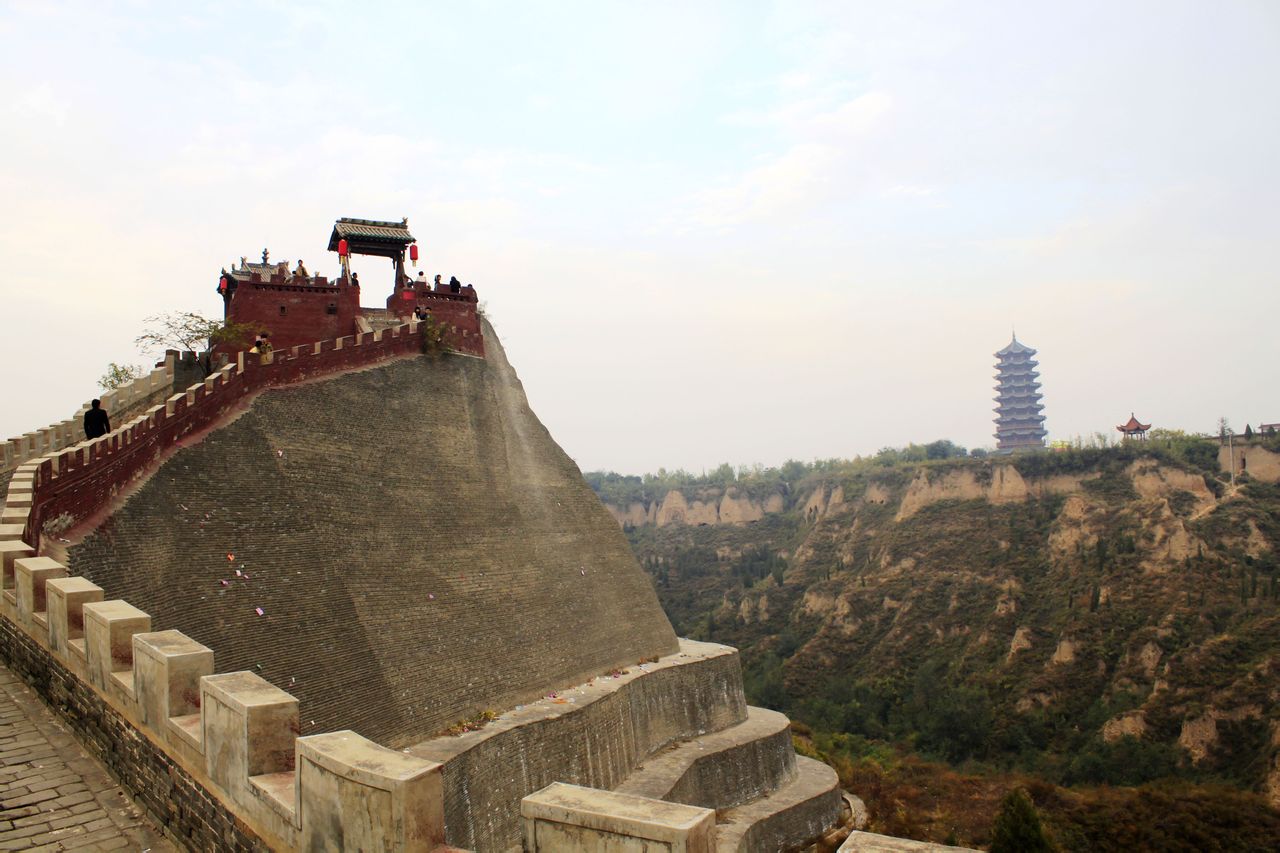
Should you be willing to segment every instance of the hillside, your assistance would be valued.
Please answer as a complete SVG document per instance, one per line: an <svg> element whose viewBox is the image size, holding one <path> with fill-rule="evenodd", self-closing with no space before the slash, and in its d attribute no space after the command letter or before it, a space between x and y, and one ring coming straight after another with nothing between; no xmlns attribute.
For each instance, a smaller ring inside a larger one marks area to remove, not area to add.
<svg viewBox="0 0 1280 853"><path fill-rule="evenodd" d="M405 747L464 719L541 697L552 686L576 683L611 669L675 651L676 637L620 532L533 412L492 328L485 328L487 358L410 356L333 377L265 391L228 422L173 454L98 525L66 545L68 567L152 615L154 630L176 628L216 651L218 671L251 670L300 698L303 734L349 727L386 746Z"/></svg>
<svg viewBox="0 0 1280 853"><path fill-rule="evenodd" d="M1280 487L1275 484L1279 448L1257 444L1247 448L1253 478L1231 487L1219 470L1217 442L1181 439L1164 443L990 460L909 461L893 457L765 472L715 484L705 477L683 485L609 475L588 475L654 579L664 606L679 633L733 644L742 649L751 698L789 713L853 755L887 742L957 765L1018 770L1055 783L1135 785L1158 779L1209 781L1259 793L1280 806L1280 610L1276 550L1280 540Z"/></svg>

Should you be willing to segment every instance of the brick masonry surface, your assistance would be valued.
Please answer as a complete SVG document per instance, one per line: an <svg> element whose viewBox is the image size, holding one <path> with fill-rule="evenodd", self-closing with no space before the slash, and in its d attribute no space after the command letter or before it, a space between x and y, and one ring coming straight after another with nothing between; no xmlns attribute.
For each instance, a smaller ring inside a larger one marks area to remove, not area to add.
<svg viewBox="0 0 1280 853"><path fill-rule="evenodd" d="M56 851L61 850L148 850L159 853L183 849L166 839L101 765L89 755L72 733L13 672L0 663L0 850Z"/></svg>
<svg viewBox="0 0 1280 853"><path fill-rule="evenodd" d="M348 728L393 749L407 746L481 710L506 708L612 669L676 651L676 637L617 525L532 411L491 327L485 326L486 359L413 357L333 378L264 392L239 418L169 458L105 523L68 552L70 569L153 615L153 630L178 629L214 650L217 671L252 670L301 700L301 735Z"/></svg>
<svg viewBox="0 0 1280 853"><path fill-rule="evenodd" d="M104 765L136 798L135 802L159 825L165 827L168 837L176 838L192 850L243 853L266 853L266 845L157 747L117 713L87 684L80 680L6 617L0 617L0 651L7 665L6 673L19 678L40 695L64 725L74 731L91 755ZM158 843L121 849L169 850ZM82 770L90 765L82 763L75 765Z"/></svg>

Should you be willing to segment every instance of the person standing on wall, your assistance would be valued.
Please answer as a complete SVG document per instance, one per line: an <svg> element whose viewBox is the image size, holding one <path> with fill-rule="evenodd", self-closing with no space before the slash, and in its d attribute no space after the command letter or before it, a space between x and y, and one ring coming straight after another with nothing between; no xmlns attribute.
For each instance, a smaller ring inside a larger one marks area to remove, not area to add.
<svg viewBox="0 0 1280 853"><path fill-rule="evenodd" d="M108 413L101 408L101 400L96 398L91 401L91 408L85 412L83 423L86 439L92 440L107 434L111 431L111 427Z"/></svg>

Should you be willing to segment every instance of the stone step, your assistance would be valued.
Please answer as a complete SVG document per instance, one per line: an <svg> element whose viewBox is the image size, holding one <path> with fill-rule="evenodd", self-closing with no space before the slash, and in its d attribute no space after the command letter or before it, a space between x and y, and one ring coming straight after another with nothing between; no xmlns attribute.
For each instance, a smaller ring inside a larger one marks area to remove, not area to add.
<svg viewBox="0 0 1280 853"><path fill-rule="evenodd" d="M801 756L796 756L796 777L787 785L771 794L735 808L721 811L717 816L716 853L773 853L805 847L837 823L842 812L838 778L834 770L821 762Z"/></svg>
<svg viewBox="0 0 1280 853"><path fill-rule="evenodd" d="M660 754L671 745L740 725L747 717L737 651L727 646L682 639L678 651L653 662L634 664L508 710L474 731L432 738L408 747L409 754L442 763L447 843L478 851L505 850L521 841L520 800L556 781L605 790L613 790L650 756Z"/></svg>
<svg viewBox="0 0 1280 853"><path fill-rule="evenodd" d="M617 788L615 792L717 809L730 808L760 798L790 783L796 776L796 757L791 738L789 721L784 714L761 708L749 707L747 719L738 725L677 744L649 758Z"/></svg>
<svg viewBox="0 0 1280 853"><path fill-rule="evenodd" d="M837 853L944 853L944 851L961 851L961 853L979 853L971 848L963 848L899 838L854 830L840 847Z"/></svg>

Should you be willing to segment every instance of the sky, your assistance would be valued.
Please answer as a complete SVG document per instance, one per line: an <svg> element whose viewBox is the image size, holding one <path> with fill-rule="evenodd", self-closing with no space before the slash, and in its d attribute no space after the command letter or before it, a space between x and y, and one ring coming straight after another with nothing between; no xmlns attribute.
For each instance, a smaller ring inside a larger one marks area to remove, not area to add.
<svg viewBox="0 0 1280 853"><path fill-rule="evenodd" d="M1280 5L1276 2L816 2L294 3L0 2L0 396L0 436L16 435L68 417L92 395L108 362L149 363L132 344L152 314L188 309L220 317L217 272L243 255L305 260L312 272L337 272L326 241L337 216L409 220L427 271L473 282L541 420L583 470L700 469L872 454L881 447L946 438L966 446L993 446L994 353L1016 334L1039 352L1049 439L1110 433L1132 413L1158 427L1211 432L1221 416L1236 426L1280 421L1280 97ZM386 260L358 260L366 303L377 307L391 290Z"/></svg>

